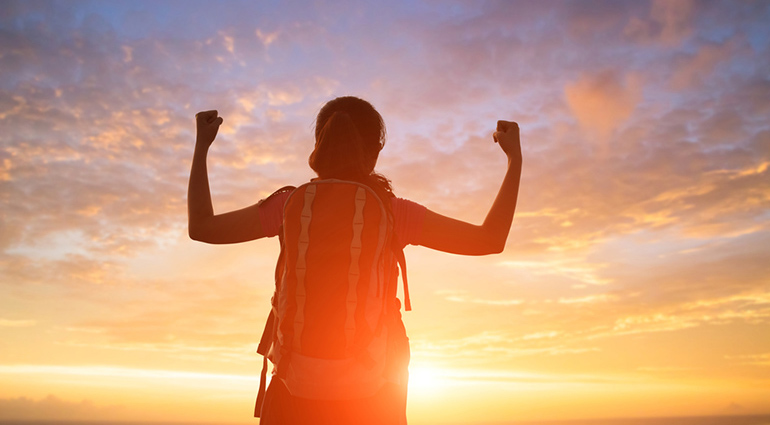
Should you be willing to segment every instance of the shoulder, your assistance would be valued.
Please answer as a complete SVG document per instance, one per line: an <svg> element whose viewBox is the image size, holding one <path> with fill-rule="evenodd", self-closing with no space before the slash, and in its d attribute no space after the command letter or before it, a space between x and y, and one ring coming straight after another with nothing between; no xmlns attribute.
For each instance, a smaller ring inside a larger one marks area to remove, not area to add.
<svg viewBox="0 0 770 425"><path fill-rule="evenodd" d="M410 200L404 198L394 197L390 199L392 204L394 214L413 213L417 212L418 213L427 209L427 208L420 204Z"/></svg>
<svg viewBox="0 0 770 425"><path fill-rule="evenodd" d="M284 186L274 192L266 198L259 201L259 205L268 204L276 204L283 205L289 196L297 187L291 186Z"/></svg>
<svg viewBox="0 0 770 425"><path fill-rule="evenodd" d="M415 245L419 245L427 208L420 204L403 198L393 197L391 202L395 224L395 230L399 237L400 242L404 245L410 244Z"/></svg>
<svg viewBox="0 0 770 425"><path fill-rule="evenodd" d="M277 235L283 219L283 208L288 198L295 188L291 186L286 186L274 192L269 196L259 201L258 205L260 222L265 236L270 237Z"/></svg>

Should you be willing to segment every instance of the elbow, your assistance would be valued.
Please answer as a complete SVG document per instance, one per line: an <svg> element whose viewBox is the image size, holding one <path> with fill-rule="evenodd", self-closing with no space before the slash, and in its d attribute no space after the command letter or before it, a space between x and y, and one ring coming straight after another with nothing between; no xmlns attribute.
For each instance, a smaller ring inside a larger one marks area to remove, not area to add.
<svg viewBox="0 0 770 425"><path fill-rule="evenodd" d="M488 247L487 255L497 254L501 254L504 251L505 247L505 242L504 240L501 242L496 242L492 244Z"/></svg>
<svg viewBox="0 0 770 425"><path fill-rule="evenodd" d="M229 243L222 240L221 235L216 232L213 228L202 223L191 224L191 222L188 226L188 235L192 240L208 244L216 244Z"/></svg>
<svg viewBox="0 0 770 425"><path fill-rule="evenodd" d="M189 223L188 228L188 235L192 240L200 242L206 242L204 235L199 226L195 226Z"/></svg>
<svg viewBox="0 0 770 425"><path fill-rule="evenodd" d="M484 256L498 254L502 253L504 250L504 246L489 244L485 244L474 247L476 248L467 251L457 252L465 255L480 256Z"/></svg>
<svg viewBox="0 0 770 425"><path fill-rule="evenodd" d="M473 246L470 250L463 252L468 255L483 256L503 253L505 246L505 240L502 240L489 238L489 239L484 240Z"/></svg>
<svg viewBox="0 0 770 425"><path fill-rule="evenodd" d="M507 239L507 233L503 234L488 233L486 239L484 246L484 255L501 254L504 250L506 245Z"/></svg>

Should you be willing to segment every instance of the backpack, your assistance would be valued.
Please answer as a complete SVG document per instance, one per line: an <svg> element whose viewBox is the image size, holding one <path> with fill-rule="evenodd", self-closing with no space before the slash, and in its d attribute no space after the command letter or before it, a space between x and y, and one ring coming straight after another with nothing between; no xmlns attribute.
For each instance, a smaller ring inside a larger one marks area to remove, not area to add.
<svg viewBox="0 0 770 425"><path fill-rule="evenodd" d="M369 186L356 182L337 180L315 180L295 188L287 187L276 192L291 191L284 206L283 224L279 232L281 250L275 272L275 291L271 301L271 311L257 352L264 356L260 387L254 414L259 417L264 398L267 363L268 358L274 365L274 378L281 379L293 396L320 400L342 400L373 396L387 381L402 386L405 394L409 349L400 314L400 302L397 297L399 265L403 281L405 310L411 310L403 251L395 234L393 217L380 198Z"/></svg>

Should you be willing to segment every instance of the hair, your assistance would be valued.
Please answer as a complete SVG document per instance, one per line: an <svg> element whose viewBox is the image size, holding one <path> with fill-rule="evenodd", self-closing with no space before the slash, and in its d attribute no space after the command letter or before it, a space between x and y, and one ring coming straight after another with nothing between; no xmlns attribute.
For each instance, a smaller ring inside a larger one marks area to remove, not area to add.
<svg viewBox="0 0 770 425"><path fill-rule="evenodd" d="M386 177L374 171L378 156L385 143L386 131L382 117L369 102L353 96L337 97L326 103L318 113L315 126L315 148L309 158L309 165L321 179L336 179L356 181L368 185L384 200L393 196L391 183ZM389 206L389 202L384 203Z"/></svg>

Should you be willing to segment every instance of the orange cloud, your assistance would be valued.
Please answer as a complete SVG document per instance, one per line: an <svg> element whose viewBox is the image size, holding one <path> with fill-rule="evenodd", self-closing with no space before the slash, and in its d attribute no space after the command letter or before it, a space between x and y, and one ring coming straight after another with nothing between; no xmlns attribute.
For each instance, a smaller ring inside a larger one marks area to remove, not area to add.
<svg viewBox="0 0 770 425"><path fill-rule="evenodd" d="M590 75L585 75L578 80L565 86L564 91L566 99L572 113L584 128L590 132L602 144L606 143L612 132L627 121L641 100L642 89L639 77L632 74L628 74L622 77L614 71L605 71Z"/></svg>

